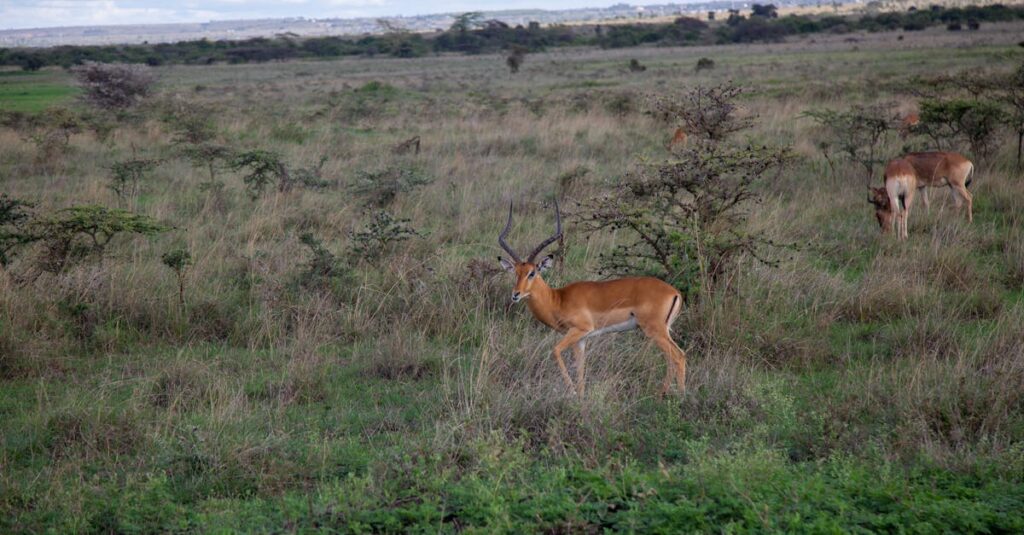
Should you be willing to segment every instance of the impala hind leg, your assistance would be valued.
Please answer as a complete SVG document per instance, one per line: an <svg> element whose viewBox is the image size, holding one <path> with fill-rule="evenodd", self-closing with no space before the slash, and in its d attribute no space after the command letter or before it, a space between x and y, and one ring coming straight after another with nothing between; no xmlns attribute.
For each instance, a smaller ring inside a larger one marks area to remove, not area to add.
<svg viewBox="0 0 1024 535"><path fill-rule="evenodd" d="M576 369L576 383L578 386L578 392L581 397L585 392L585 348L586 344L584 340L580 340L573 348L573 351Z"/></svg>
<svg viewBox="0 0 1024 535"><path fill-rule="evenodd" d="M964 185L960 184L956 185L950 184L950 187L953 192L954 196L955 205L958 211L962 208L963 204L966 203L968 221L973 223L973 196Z"/></svg>
<svg viewBox="0 0 1024 535"><path fill-rule="evenodd" d="M562 353L582 340L587 335L589 331L574 328L569 330L567 334L556 344L553 351L553 355L562 375L564 380L571 391L577 392L564 361L562 357Z"/></svg>

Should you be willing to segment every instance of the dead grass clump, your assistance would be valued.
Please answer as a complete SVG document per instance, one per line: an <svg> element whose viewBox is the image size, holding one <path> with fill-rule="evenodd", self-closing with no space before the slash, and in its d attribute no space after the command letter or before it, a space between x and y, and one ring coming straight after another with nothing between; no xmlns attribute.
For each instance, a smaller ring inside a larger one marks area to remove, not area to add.
<svg viewBox="0 0 1024 535"><path fill-rule="evenodd" d="M900 263L898 259L878 257L860 282L856 293L838 304L836 318L841 321L860 322L869 322L888 321L917 315L928 308L933 301L928 291L928 287L921 282L915 274Z"/></svg>
<svg viewBox="0 0 1024 535"><path fill-rule="evenodd" d="M368 374L379 379L400 381L409 380L415 381L436 375L439 369L439 364L437 360L430 357L426 337L422 331L411 331L404 333L398 333L390 332L382 334L374 345L369 356Z"/></svg>
<svg viewBox="0 0 1024 535"><path fill-rule="evenodd" d="M703 353L697 363L691 358L687 371L687 387L686 394L682 399L682 411L701 422L712 422L725 423L759 414L762 410L760 399L756 392L755 367L734 351L717 350L710 353Z"/></svg>
<svg viewBox="0 0 1024 535"><path fill-rule="evenodd" d="M156 407L166 409L171 412L191 411L210 401L211 397L211 380L209 370L198 363L192 362L179 362L172 365L157 377L151 388L149 396L150 403Z"/></svg>
<svg viewBox="0 0 1024 535"><path fill-rule="evenodd" d="M221 300L205 300L191 303L188 308L190 329L193 336L200 340L223 342L230 340L235 331L235 322L234 313L229 304Z"/></svg>
<svg viewBox="0 0 1024 535"><path fill-rule="evenodd" d="M46 424L46 433L48 437L48 449L51 455L55 459L79 456L84 458L113 457L132 454L142 446L145 440L144 434L137 422L131 415L122 413L86 412L63 412L50 417Z"/></svg>

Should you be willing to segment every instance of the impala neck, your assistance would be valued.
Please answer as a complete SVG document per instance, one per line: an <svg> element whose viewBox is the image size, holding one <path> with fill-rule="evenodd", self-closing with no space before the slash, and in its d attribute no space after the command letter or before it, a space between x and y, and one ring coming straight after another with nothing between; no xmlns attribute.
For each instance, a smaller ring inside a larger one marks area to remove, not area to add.
<svg viewBox="0 0 1024 535"><path fill-rule="evenodd" d="M535 318L549 326L556 329L558 328L558 320L556 316L557 311L560 306L560 298L559 291L548 286L539 274L531 287L530 296L527 300L527 305Z"/></svg>

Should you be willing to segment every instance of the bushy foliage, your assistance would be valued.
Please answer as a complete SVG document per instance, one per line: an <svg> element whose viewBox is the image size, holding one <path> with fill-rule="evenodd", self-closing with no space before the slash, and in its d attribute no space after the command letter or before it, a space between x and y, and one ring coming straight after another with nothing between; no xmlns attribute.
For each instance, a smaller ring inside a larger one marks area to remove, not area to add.
<svg viewBox="0 0 1024 535"><path fill-rule="evenodd" d="M851 162L858 164L864 169L866 182L870 182L876 165L882 163L884 159L881 148L887 136L898 124L899 117L890 111L891 106L883 105L856 105L844 111L830 110L814 110L804 113L818 124L824 134L819 143L819 147L828 161L832 164L831 154L837 152Z"/></svg>
<svg viewBox="0 0 1024 535"><path fill-rule="evenodd" d="M142 183L146 180L150 172L162 162L157 159L140 159L134 158L116 162L110 167L111 174L109 187L118 196L120 203L125 204L133 200L139 195Z"/></svg>
<svg viewBox="0 0 1024 535"><path fill-rule="evenodd" d="M648 98L649 112L656 117L671 124L682 125L688 135L719 142L732 134L750 127L753 120L750 116L741 116L741 108L737 102L738 97L744 92L743 88L728 82L720 85L708 87L698 86L681 95L673 93L655 95Z"/></svg>
<svg viewBox="0 0 1024 535"><path fill-rule="evenodd" d="M1006 117L1004 111L993 101L982 99L929 99L921 102L920 124L918 130L932 139L936 146L946 149L952 149L958 141L965 142L969 145L972 156L985 159L992 153L996 132Z"/></svg>
<svg viewBox="0 0 1024 535"><path fill-rule="evenodd" d="M186 249L180 248L166 252L161 255L161 260L163 264L174 272L178 281L179 295L179 303L184 305L184 292L186 269L193 264L191 253Z"/></svg>
<svg viewBox="0 0 1024 535"><path fill-rule="evenodd" d="M753 232L745 227L749 205L759 202L762 183L778 176L790 155L788 151L761 147L733 147L726 144L702 143L676 152L670 162L640 164L623 178L614 189L582 203L579 217L586 232L611 230L625 232L626 237L610 253L601 255L601 273L607 275L645 274L658 277L694 295L701 289L710 291L721 284L742 256L750 255L764 262L770 262L765 247L774 243L762 232Z"/></svg>
<svg viewBox="0 0 1024 535"><path fill-rule="evenodd" d="M379 260L398 243L422 235L410 225L410 219L396 218L391 212L381 210L373 213L369 222L360 230L352 232L348 235L352 241L350 252L353 258L365 262L374 263Z"/></svg>
<svg viewBox="0 0 1024 535"><path fill-rule="evenodd" d="M45 246L37 266L43 271L55 274L61 273L77 262L87 258L102 259L107 247L113 239L122 234L136 234L144 236L150 236L170 230L169 227L147 216L118 209L110 209L102 206L86 205L62 209L50 215L34 219L30 224L31 234Z"/></svg>
<svg viewBox="0 0 1024 535"><path fill-rule="evenodd" d="M156 79L147 66L142 65L108 64L88 62L73 70L77 82L82 89L85 100L100 109L117 111L130 108L150 94Z"/></svg>
<svg viewBox="0 0 1024 535"><path fill-rule="evenodd" d="M276 152L258 149L243 152L234 156L229 163L229 167L235 171L240 171L244 173L242 179L252 199L256 199L263 195L266 189L276 181L279 191L287 191L291 186L291 181L281 157Z"/></svg>
<svg viewBox="0 0 1024 535"><path fill-rule="evenodd" d="M372 171L362 170L358 171L351 189L353 193L362 198L367 206L384 207L388 206L394 202L398 195L410 192L433 182L433 178L417 167L402 165L392 165L379 170Z"/></svg>

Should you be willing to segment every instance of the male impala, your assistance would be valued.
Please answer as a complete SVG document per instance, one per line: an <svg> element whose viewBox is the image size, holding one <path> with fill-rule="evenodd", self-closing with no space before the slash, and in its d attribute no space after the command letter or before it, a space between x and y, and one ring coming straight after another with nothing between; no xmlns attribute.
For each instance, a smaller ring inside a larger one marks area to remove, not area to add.
<svg viewBox="0 0 1024 535"><path fill-rule="evenodd" d="M922 152L908 154L903 157L890 161L886 166L884 176L885 184L883 188L869 188L868 201L876 207L876 216L883 233L892 229L895 223L898 238L907 239L907 221L916 191L928 187L949 186L953 192L957 209L966 201L968 221L972 221L972 196L966 188L972 181L973 173L973 164L961 155L948 152Z"/></svg>
<svg viewBox="0 0 1024 535"><path fill-rule="evenodd" d="M671 140L667 143L666 147L669 151L673 150L677 146L681 147L685 147L688 142L688 135L682 127L678 127L675 131Z"/></svg>
<svg viewBox="0 0 1024 535"><path fill-rule="evenodd" d="M575 282L562 288L550 288L540 274L552 265L553 257L549 255L539 262L535 259L546 247L561 237L560 213L555 202L555 233L531 251L524 262L505 240L512 226L512 207L510 203L508 222L498 238L499 244L508 254L510 259L499 257L502 268L516 276L516 283L511 297L513 303L526 299L528 307L537 320L565 335L554 347L553 356L569 389L582 396L585 390L585 343L587 339L603 334L640 328L646 336L655 342L665 355L667 368L662 390L663 395L670 389L675 370L675 380L681 392L685 387L686 355L671 339L669 329L682 307L682 295L669 284L653 277L635 277L604 281ZM578 388L575 388L561 354L571 346L574 352Z"/></svg>

